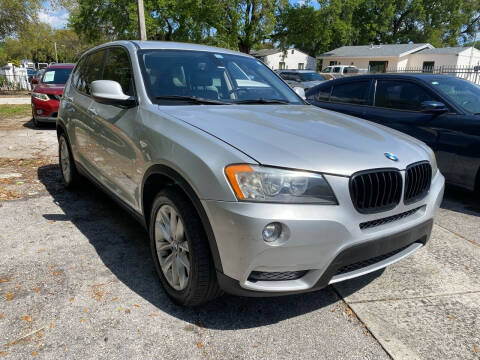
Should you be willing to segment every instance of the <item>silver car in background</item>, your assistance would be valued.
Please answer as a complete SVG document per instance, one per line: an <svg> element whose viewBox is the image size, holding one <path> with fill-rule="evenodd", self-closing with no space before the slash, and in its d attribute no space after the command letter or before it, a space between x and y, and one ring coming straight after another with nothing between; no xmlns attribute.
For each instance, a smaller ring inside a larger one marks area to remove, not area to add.
<svg viewBox="0 0 480 360"><path fill-rule="evenodd" d="M302 88L306 91L311 88L333 78L333 76L315 73L317 72L310 70L277 70L277 72L283 80L293 88L298 87Z"/></svg>
<svg viewBox="0 0 480 360"><path fill-rule="evenodd" d="M149 231L151 252L159 278L166 292L175 302L187 306L199 305L219 295L224 291L238 295L261 296L289 294L319 289L333 283L375 271L403 258L424 246L430 235L434 216L443 197L444 179L437 169L434 153L424 143L385 127L308 105L270 69L251 56L228 50L198 45L169 42L120 41L102 45L88 51L79 60L65 88L57 121L60 166L65 185L72 188L87 177L108 193L134 215Z"/></svg>

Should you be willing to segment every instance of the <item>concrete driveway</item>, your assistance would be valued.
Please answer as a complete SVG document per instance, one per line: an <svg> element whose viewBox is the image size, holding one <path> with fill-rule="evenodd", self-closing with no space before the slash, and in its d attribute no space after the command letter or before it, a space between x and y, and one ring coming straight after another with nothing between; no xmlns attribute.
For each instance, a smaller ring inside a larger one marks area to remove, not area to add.
<svg viewBox="0 0 480 360"><path fill-rule="evenodd" d="M53 128L32 129L27 118L7 126L0 125L0 137L11 142L0 150L0 322L0 356L10 359L42 358L47 359L160 359L239 359L480 359L480 205L471 195L450 189L436 223L432 239L426 248L381 272L309 294L274 298L243 298L226 295L200 308L184 309L172 304L164 294L156 278L151 260L144 230L111 200L88 183L76 192L66 191L61 184L56 159L56 136ZM39 153L38 141L44 142Z"/></svg>

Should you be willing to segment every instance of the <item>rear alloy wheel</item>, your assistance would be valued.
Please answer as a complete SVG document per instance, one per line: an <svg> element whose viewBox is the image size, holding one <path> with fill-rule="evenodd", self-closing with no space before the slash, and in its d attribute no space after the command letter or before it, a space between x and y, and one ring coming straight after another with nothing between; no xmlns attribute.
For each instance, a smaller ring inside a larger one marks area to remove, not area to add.
<svg viewBox="0 0 480 360"><path fill-rule="evenodd" d="M215 298L221 294L216 277L216 273L209 247L207 238L200 219L195 209L187 197L182 192L169 188L160 192L153 202L149 225L151 251L156 270L164 289L168 295L175 303L185 306L196 306Z"/></svg>
<svg viewBox="0 0 480 360"><path fill-rule="evenodd" d="M65 135L61 134L58 140L59 144L59 163L63 181L64 185L68 188L72 188L78 180L78 174L76 170L71 152L70 147L66 139Z"/></svg>

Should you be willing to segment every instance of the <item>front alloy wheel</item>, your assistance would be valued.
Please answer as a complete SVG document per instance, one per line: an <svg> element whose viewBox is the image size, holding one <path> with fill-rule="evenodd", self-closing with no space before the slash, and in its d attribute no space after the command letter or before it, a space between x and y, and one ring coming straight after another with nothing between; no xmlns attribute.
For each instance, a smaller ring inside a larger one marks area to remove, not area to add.
<svg viewBox="0 0 480 360"><path fill-rule="evenodd" d="M177 291L184 290L188 284L190 271L190 266L188 241L186 240L183 221L174 208L169 205L162 205L158 211L155 222L155 238L157 254L162 272L169 284Z"/></svg>
<svg viewBox="0 0 480 360"><path fill-rule="evenodd" d="M181 190L173 188L166 188L157 194L152 204L149 223L150 245L154 264L161 283L166 293L175 303L185 306L196 306L206 302L218 296L222 293L218 285L215 268L209 246L207 237L200 218L189 198Z"/></svg>

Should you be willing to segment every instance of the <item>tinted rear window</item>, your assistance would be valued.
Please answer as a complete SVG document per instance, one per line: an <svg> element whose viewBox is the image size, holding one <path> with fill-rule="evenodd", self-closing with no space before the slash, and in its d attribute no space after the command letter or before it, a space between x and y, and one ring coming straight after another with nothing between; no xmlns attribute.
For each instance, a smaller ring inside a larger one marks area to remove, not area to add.
<svg viewBox="0 0 480 360"><path fill-rule="evenodd" d="M330 101L335 102L355 104L363 105L367 104L368 94L370 82L368 81L357 81L357 82L335 85L331 94Z"/></svg>

